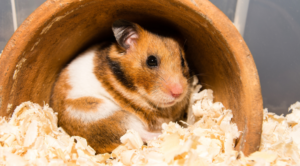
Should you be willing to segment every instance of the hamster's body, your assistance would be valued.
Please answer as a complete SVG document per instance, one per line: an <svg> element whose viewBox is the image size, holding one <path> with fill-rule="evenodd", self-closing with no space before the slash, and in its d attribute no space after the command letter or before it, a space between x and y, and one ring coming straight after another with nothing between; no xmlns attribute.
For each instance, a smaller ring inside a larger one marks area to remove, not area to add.
<svg viewBox="0 0 300 166"><path fill-rule="evenodd" d="M77 135L86 138L89 144L99 153L110 152L120 144L120 137L125 134L128 129L133 129L139 133L144 142L157 136L161 133L161 124L182 119L188 108L191 90L189 75L189 70L184 59L184 53L181 45L174 39L155 35L145 30L136 24L121 20L114 23L113 30L118 43L104 43L93 47L81 54L66 67L61 73L54 87L51 102L53 109L58 112L58 125L63 127L65 131L71 135Z"/></svg>

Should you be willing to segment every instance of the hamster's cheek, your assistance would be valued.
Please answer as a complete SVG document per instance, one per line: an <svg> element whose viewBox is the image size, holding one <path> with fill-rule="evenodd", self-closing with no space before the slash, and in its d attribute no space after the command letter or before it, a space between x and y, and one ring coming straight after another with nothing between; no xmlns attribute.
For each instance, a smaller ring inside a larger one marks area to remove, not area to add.
<svg viewBox="0 0 300 166"><path fill-rule="evenodd" d="M174 98L171 96L162 91L158 90L156 91L154 92L156 93L151 94L150 97L153 103L158 105L162 107L165 107L170 106L174 104L175 104L175 98Z"/></svg>

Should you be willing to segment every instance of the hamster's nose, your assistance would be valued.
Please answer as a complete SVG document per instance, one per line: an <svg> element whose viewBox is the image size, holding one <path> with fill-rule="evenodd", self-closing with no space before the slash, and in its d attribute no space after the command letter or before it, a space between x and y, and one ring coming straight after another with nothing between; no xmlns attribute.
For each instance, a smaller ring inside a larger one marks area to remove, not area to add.
<svg viewBox="0 0 300 166"><path fill-rule="evenodd" d="M170 87L170 91L172 96L175 98L181 97L180 96L183 92L183 88L181 84L177 83L176 84L172 84Z"/></svg>

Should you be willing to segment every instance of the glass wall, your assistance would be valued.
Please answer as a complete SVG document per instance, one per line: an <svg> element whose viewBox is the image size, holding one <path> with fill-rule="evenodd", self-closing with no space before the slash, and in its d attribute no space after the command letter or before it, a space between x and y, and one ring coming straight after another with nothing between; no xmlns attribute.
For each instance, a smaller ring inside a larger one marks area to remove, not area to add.
<svg viewBox="0 0 300 166"><path fill-rule="evenodd" d="M38 7L46 0L0 0L0 52L1 52L12 35L14 31L13 15L13 11L12 9L14 8L16 12L15 11L16 17L15 16L16 21L16 27L20 26L23 21ZM15 5L11 5L14 4L10 2L15 2Z"/></svg>
<svg viewBox="0 0 300 166"><path fill-rule="evenodd" d="M13 25L12 12L11 2L8 0L0 0L0 53L12 35L14 31Z"/></svg>
<svg viewBox="0 0 300 166"><path fill-rule="evenodd" d="M300 0L250 0L244 35L244 38L253 55L259 73L264 103L264 107L269 108L269 111L276 112L277 114L286 113L289 106L297 101L300 101Z"/></svg>
<svg viewBox="0 0 300 166"><path fill-rule="evenodd" d="M21 25L24 20L38 7L43 3L46 1L44 0L15 0L17 15L17 19L18 25Z"/></svg>
<svg viewBox="0 0 300 166"><path fill-rule="evenodd" d="M237 0L211 0L212 3L219 8L222 12L226 14L228 18L232 21L234 21L235 12L236 8Z"/></svg>

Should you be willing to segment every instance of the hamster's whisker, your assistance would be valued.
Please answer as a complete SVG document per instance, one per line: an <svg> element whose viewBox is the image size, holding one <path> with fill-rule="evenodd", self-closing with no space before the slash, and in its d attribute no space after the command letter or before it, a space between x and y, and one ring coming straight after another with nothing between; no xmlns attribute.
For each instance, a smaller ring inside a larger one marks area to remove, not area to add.
<svg viewBox="0 0 300 166"><path fill-rule="evenodd" d="M185 46L187 42L187 39L185 39L183 47L184 46Z"/></svg>
<svg viewBox="0 0 300 166"><path fill-rule="evenodd" d="M171 77L172 76L168 76L167 82L168 81L169 81Z"/></svg>
<svg viewBox="0 0 300 166"><path fill-rule="evenodd" d="M202 85L210 89L212 89L212 86L206 83L201 82L200 85ZM201 87L201 89L202 89L202 88Z"/></svg>
<svg viewBox="0 0 300 166"><path fill-rule="evenodd" d="M163 78L162 79L160 75L159 78L159 79L163 81L165 81Z"/></svg>
<svg viewBox="0 0 300 166"><path fill-rule="evenodd" d="M209 75L207 74L202 73L198 74L194 74L188 78L188 80L193 78L195 76L200 76L209 77Z"/></svg>
<svg viewBox="0 0 300 166"><path fill-rule="evenodd" d="M127 104L126 105L127 107L133 104L137 101L141 99L139 98L133 98L135 99L131 99L131 101ZM144 94L141 94L141 97L143 97L147 95L146 91ZM140 109L139 108L139 110L140 110Z"/></svg>
<svg viewBox="0 0 300 166"><path fill-rule="evenodd" d="M158 103L159 105L158 101L156 104L156 108L154 109L158 109Z"/></svg>
<svg viewBox="0 0 300 166"><path fill-rule="evenodd" d="M159 78L160 78L165 82L167 81L159 74L158 73Z"/></svg>

